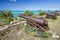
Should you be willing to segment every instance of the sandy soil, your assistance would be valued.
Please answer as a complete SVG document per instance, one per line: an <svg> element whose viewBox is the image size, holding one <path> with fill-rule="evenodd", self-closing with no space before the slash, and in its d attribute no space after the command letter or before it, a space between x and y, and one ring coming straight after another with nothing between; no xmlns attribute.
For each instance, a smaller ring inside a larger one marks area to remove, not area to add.
<svg viewBox="0 0 60 40"><path fill-rule="evenodd" d="M51 37L46 39L38 37L35 37L29 36L25 33L24 28L17 30L12 33L11 33L6 37L2 40L56 40L58 39L55 39L51 38ZM47 19L45 20L48 20L48 23L50 30L57 32L60 36L60 16L58 16L57 20ZM59 38L58 40L59 40L60 40Z"/></svg>

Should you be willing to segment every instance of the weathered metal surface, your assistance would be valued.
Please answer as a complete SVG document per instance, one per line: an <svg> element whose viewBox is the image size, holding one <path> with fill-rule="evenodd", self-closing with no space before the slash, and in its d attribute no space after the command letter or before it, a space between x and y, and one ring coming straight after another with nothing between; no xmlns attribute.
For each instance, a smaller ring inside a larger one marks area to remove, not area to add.
<svg viewBox="0 0 60 40"><path fill-rule="evenodd" d="M37 19L39 18L34 18L30 16L21 15L20 13L19 17L22 17L26 19L28 24L30 24L30 25L38 27L39 29L45 31L46 28L48 28L48 22L43 18L41 18Z"/></svg>
<svg viewBox="0 0 60 40"><path fill-rule="evenodd" d="M56 14L58 17L60 14L60 12L56 12L53 14Z"/></svg>
<svg viewBox="0 0 60 40"><path fill-rule="evenodd" d="M55 19L57 18L57 15L52 13L46 13L46 17L48 18Z"/></svg>

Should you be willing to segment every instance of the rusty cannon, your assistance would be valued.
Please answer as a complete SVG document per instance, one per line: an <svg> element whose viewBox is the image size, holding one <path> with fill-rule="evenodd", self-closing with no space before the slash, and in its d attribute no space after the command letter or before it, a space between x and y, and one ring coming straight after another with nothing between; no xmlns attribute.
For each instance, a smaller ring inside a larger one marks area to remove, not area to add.
<svg viewBox="0 0 60 40"><path fill-rule="evenodd" d="M32 26L34 26L40 29L40 31L45 31L47 27L49 30L48 23L45 19L41 17L42 18L35 18L31 16L27 16L20 14L19 17L21 17L27 20L27 23Z"/></svg>
<svg viewBox="0 0 60 40"><path fill-rule="evenodd" d="M46 18L56 19L57 17L57 15L53 13L46 13Z"/></svg>
<svg viewBox="0 0 60 40"><path fill-rule="evenodd" d="M54 12L54 15L55 13L58 17L60 14L60 12Z"/></svg>

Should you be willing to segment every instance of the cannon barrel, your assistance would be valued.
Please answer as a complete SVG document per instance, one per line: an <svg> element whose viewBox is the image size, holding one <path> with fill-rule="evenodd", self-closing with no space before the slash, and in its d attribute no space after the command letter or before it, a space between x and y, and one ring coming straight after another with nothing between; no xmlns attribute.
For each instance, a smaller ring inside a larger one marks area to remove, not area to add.
<svg viewBox="0 0 60 40"><path fill-rule="evenodd" d="M46 17L49 18L56 19L57 17L57 15L52 13L46 13Z"/></svg>
<svg viewBox="0 0 60 40"><path fill-rule="evenodd" d="M35 22L41 26L42 26L47 24L48 26L48 23L45 19L41 18L37 19L39 18L34 18L30 16L21 15L20 13L19 17L22 17L27 20L33 20L31 21Z"/></svg>
<svg viewBox="0 0 60 40"><path fill-rule="evenodd" d="M55 13L58 17L60 14L60 12L54 12L54 15Z"/></svg>
<svg viewBox="0 0 60 40"><path fill-rule="evenodd" d="M43 18L41 18L37 19L39 18L34 18L30 16L21 15L20 13L19 17L22 17L26 19L28 24L30 24L30 25L38 27L39 29L43 29L43 30L47 28L48 26L48 22Z"/></svg>

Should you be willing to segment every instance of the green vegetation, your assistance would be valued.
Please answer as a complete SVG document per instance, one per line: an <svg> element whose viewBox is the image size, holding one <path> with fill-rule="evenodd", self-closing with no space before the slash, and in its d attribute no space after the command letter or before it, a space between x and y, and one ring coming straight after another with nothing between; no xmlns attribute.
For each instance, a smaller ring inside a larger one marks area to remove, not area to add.
<svg viewBox="0 0 60 40"><path fill-rule="evenodd" d="M24 20L24 18L18 17L16 17L15 20L25 21Z"/></svg>
<svg viewBox="0 0 60 40"><path fill-rule="evenodd" d="M59 10L55 10L54 12L59 12Z"/></svg>
<svg viewBox="0 0 60 40"><path fill-rule="evenodd" d="M46 13L42 10L39 10L39 15L41 16L45 14Z"/></svg>
<svg viewBox="0 0 60 40"><path fill-rule="evenodd" d="M28 10L23 13L28 16L32 16L33 14L33 12Z"/></svg>
<svg viewBox="0 0 60 40"><path fill-rule="evenodd" d="M50 35L51 34L47 32L43 32L43 33L39 31L39 29L35 27L30 26L26 26L28 27L25 27L25 32L29 35L37 37L48 38ZM13 15L12 12L8 10L3 10L5 11L0 11L0 19L1 23L5 23L8 24L12 21L13 21L14 17L13 19ZM60 27L60 16L58 16L56 20L49 19L45 19L48 21L49 28L54 31L57 31L58 33L59 34L60 34L60 30L59 32ZM34 16L32 11L27 10L27 11L24 12L25 15L32 16L33 15ZM39 10L39 15L44 16L45 12L41 10ZM14 19L16 20L20 20L20 21L25 19L18 17ZM35 15L37 18L41 16L37 16ZM50 12L49 9L48 11ZM57 12L57 11L56 10L56 12ZM3 21L4 22L2 22L2 21ZM57 28L56 29L56 27L57 27ZM60 39L60 38L59 37L59 39Z"/></svg>
<svg viewBox="0 0 60 40"><path fill-rule="evenodd" d="M0 19L5 21L7 25L8 24L12 21L13 21L13 16L12 12L8 10L3 10L5 11L0 11Z"/></svg>
<svg viewBox="0 0 60 40"><path fill-rule="evenodd" d="M38 28L30 26L27 26L25 29L25 31L28 35L37 37L48 38L50 35L50 33L44 32L40 32Z"/></svg>

